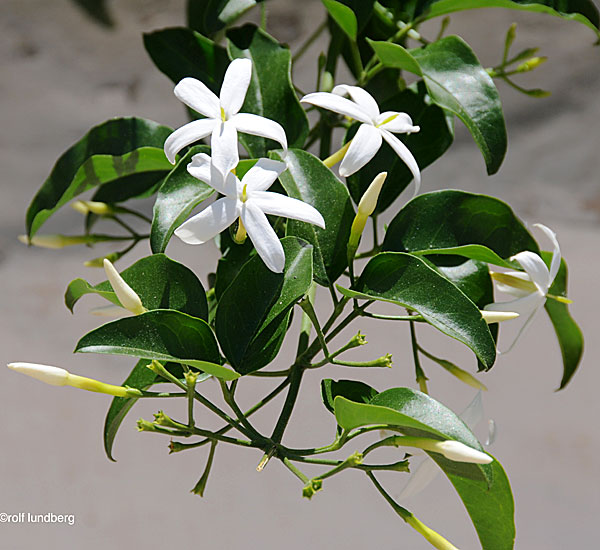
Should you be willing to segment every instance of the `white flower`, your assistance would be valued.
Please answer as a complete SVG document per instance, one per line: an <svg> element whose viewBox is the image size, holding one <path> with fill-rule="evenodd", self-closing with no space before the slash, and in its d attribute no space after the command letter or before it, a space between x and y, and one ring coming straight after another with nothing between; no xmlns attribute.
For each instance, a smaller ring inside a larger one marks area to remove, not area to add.
<svg viewBox="0 0 600 550"><path fill-rule="evenodd" d="M420 171L415 159L408 149L393 133L414 133L420 130L419 126L414 126L409 114L391 111L380 113L378 105L372 96L360 87L344 85L337 85L331 93L323 92L310 93L302 98L301 102L308 103L349 117L362 123L352 141L345 155L339 168L340 175L344 177L350 176L369 162L381 147L384 138L412 172L415 182L416 194L420 185ZM349 95L351 99L344 98L345 93Z"/></svg>
<svg viewBox="0 0 600 550"><path fill-rule="evenodd" d="M461 462L480 464L488 464L492 462L493 458L485 453L454 440L448 440L435 443L430 450L440 453L449 460Z"/></svg>
<svg viewBox="0 0 600 550"><path fill-rule="evenodd" d="M188 171L191 175L208 184L224 196L182 224L174 233L187 244L204 244L239 219L259 254L269 269L275 272L282 272L285 264L284 250L279 239L267 219L266 214L286 217L314 224L324 229L325 225L323 217L314 207L302 201L276 193L266 191L286 168L286 163L262 158L244 175L241 181L231 171L237 164L237 150L235 156L229 158L229 164L225 165L225 178L216 167L207 154L196 154L188 166Z"/></svg>
<svg viewBox="0 0 600 550"><path fill-rule="evenodd" d="M175 87L174 92L177 98L189 107L206 117L189 123L174 131L166 140L164 146L165 153L169 161L174 164L176 155L183 148L211 134L212 160L222 173L225 173L224 167L234 150L237 156L237 131L275 140L280 143L283 148L287 150L287 141L284 129L275 121L253 114L239 112L243 104L252 77L252 62L248 59L234 59L226 71L220 92L220 97L216 96L205 84L196 79L188 77L181 80Z"/></svg>
<svg viewBox="0 0 600 550"><path fill-rule="evenodd" d="M515 271L502 273L496 272L491 272L492 277L495 281L497 290L507 293L516 298L510 301L489 304L485 306L485 310L492 311L501 311L508 310L516 312L527 318L511 345L503 353L510 351L516 343L521 334L526 330L540 308L544 306L548 292L558 272L561 262L561 254L560 247L555 234L552 230L541 224L533 224L536 228L540 229L553 244L553 252L550 270L540 256L530 251L523 251L510 258L520 264L526 273Z"/></svg>

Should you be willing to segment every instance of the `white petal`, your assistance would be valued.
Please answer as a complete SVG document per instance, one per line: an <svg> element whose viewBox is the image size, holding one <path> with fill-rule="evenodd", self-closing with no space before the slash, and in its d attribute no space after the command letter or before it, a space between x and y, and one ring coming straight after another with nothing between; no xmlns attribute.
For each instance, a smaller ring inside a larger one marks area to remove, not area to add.
<svg viewBox="0 0 600 550"><path fill-rule="evenodd" d="M211 138L211 150L212 166L216 168L221 174L223 179L232 170L236 167L239 162L239 157L237 135L237 131L235 125L228 121L217 124L214 128Z"/></svg>
<svg viewBox="0 0 600 550"><path fill-rule="evenodd" d="M407 166L413 175L415 184L414 195L418 194L420 187L421 180L420 171L417 163L411 152L398 138L386 130L381 130L383 137L394 150Z"/></svg>
<svg viewBox="0 0 600 550"><path fill-rule="evenodd" d="M193 156L191 162L187 166L188 173L197 179L210 185L211 179L211 157L205 153L200 153Z"/></svg>
<svg viewBox="0 0 600 550"><path fill-rule="evenodd" d="M247 185L247 191L250 193L256 191L264 191L270 187L276 179L286 168L286 164L282 162L264 158L261 158L244 176L242 179L242 185Z"/></svg>
<svg viewBox="0 0 600 550"><path fill-rule="evenodd" d="M250 83L252 71L252 60L244 58L232 60L225 74L220 93L220 105L224 110L227 119L238 113L243 103Z"/></svg>
<svg viewBox="0 0 600 550"><path fill-rule="evenodd" d="M381 132L373 126L368 124L362 124L355 135L340 165L339 170L340 176L347 177L353 174L361 168L374 157L381 146L382 142Z"/></svg>
<svg viewBox="0 0 600 550"><path fill-rule="evenodd" d="M62 368L48 365L19 362L14 362L7 365L11 369L41 381L47 384L57 386L63 386L67 384L69 376L69 372Z"/></svg>
<svg viewBox="0 0 600 550"><path fill-rule="evenodd" d="M248 201L257 206L265 213L302 221L316 225L324 229L325 227L325 221L319 211L311 205L300 200L289 197L278 193L262 191L255 191L251 196Z"/></svg>
<svg viewBox="0 0 600 550"><path fill-rule="evenodd" d="M352 101L335 94L324 92L315 92L305 96L299 101L314 105L349 117L355 120L370 124L374 124L368 113Z"/></svg>
<svg viewBox="0 0 600 550"><path fill-rule="evenodd" d="M211 204L201 212L185 222L175 230L175 235L188 244L202 244L210 240L234 222L239 215L238 201L230 198L222 198Z"/></svg>
<svg viewBox="0 0 600 550"><path fill-rule="evenodd" d="M177 98L192 109L209 118L213 118L220 119L220 110L219 99L202 81L190 77L182 79L175 87L174 93Z"/></svg>
<svg viewBox="0 0 600 550"><path fill-rule="evenodd" d="M283 248L280 241L275 232L269 223L267 217L257 205L252 204L251 200L242 205L241 214L242 221L246 229L247 233L255 247L257 252L269 269L277 273L282 273L285 266L285 256Z"/></svg>
<svg viewBox="0 0 600 550"><path fill-rule="evenodd" d="M561 261L561 252L560 248L555 232L546 226L538 223L533 225L542 231L551 242L553 246L553 253L549 272L550 284L551 285L555 278L557 274L560 267Z"/></svg>
<svg viewBox="0 0 600 550"><path fill-rule="evenodd" d="M185 147L211 134L216 123L213 119L208 118L193 121L179 128L169 135L164 144L164 150L168 160L174 165L176 155Z"/></svg>
<svg viewBox="0 0 600 550"><path fill-rule="evenodd" d="M407 113L399 112L387 111L378 116L374 123L380 128L395 133L407 133L407 134L419 132L421 127L417 126L414 126L411 118Z"/></svg>
<svg viewBox="0 0 600 550"><path fill-rule="evenodd" d="M510 258L517 261L523 268L540 292L545 295L547 293L551 283L550 275L547 266L540 256L530 251L523 251Z"/></svg>
<svg viewBox="0 0 600 550"><path fill-rule="evenodd" d="M365 90L357 86L343 85L338 85L333 88L332 93L341 96L348 94L351 98L364 112L368 114L373 122L379 115L379 108L377 103L373 97Z"/></svg>
<svg viewBox="0 0 600 550"><path fill-rule="evenodd" d="M276 141L281 145L283 149L287 150L287 140L285 131L280 124L272 120L257 115L246 113L239 113L231 118L231 123L235 125L238 131L249 134L270 139Z"/></svg>
<svg viewBox="0 0 600 550"><path fill-rule="evenodd" d="M106 275L121 305L126 309L137 315L145 312L146 310L142 303L140 298L137 294L127 283L122 277L111 262L106 258L103 259L103 264Z"/></svg>

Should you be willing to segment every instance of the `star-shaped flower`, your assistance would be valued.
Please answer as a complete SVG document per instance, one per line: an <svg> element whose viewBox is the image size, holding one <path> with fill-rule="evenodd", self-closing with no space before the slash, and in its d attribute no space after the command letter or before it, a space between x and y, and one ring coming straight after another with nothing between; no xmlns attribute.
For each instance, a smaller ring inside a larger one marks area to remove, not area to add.
<svg viewBox="0 0 600 550"><path fill-rule="evenodd" d="M254 114L239 112L244 102L252 74L252 63L250 59L240 58L232 61L226 71L220 92L219 98L202 82L190 77L184 78L175 86L174 93L179 100L207 118L195 120L174 131L166 140L164 146L165 153L169 161L174 164L177 153L187 146L210 135L213 161L222 174L234 149L237 155L237 131L275 140L280 143L283 148L287 150L287 141L285 132L281 125L274 121Z"/></svg>
<svg viewBox="0 0 600 550"><path fill-rule="evenodd" d="M174 233L187 244L204 244L239 219L259 254L269 269L275 272L282 272L285 264L284 250L278 237L268 221L266 214L281 216L306 222L325 228L324 218L314 207L302 201L277 193L266 191L286 168L286 163L262 158L244 175L241 182L231 170L237 165L237 158L230 158L225 177L216 167L209 156L203 153L195 155L188 167L188 171L191 175L208 184L224 196L182 224Z"/></svg>
<svg viewBox="0 0 600 550"><path fill-rule="evenodd" d="M301 102L308 103L346 116L362 123L348 148L339 168L340 175L344 177L350 176L361 168L372 159L381 146L383 139L390 145L407 166L413 175L415 181L416 193L420 185L420 171L415 159L407 147L393 134L398 133L410 134L420 130L419 126L414 126L409 115L405 113L390 111L380 113L379 108L374 98L365 90L357 86L339 85L333 89L332 93L322 92L311 93L302 98ZM341 97L347 94L351 99Z"/></svg>
<svg viewBox="0 0 600 550"><path fill-rule="evenodd" d="M550 269L539 255L530 251L523 251L510 258L520 264L524 271L496 272L490 272L496 284L496 289L517 298L506 302L497 302L486 305L484 309L490 311L510 310L527 317L525 322L512 343L503 353L510 351L514 346L520 336L529 326L538 311L544 306L549 291L561 265L561 254L560 247L555 234L552 230L541 224L534 224L551 242L553 246L553 252Z"/></svg>

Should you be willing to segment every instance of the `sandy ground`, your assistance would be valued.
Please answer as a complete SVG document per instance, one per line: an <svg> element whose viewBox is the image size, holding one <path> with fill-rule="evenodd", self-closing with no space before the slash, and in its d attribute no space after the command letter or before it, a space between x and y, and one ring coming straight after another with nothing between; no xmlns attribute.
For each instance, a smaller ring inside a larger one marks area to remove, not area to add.
<svg viewBox="0 0 600 550"><path fill-rule="evenodd" d="M551 99L533 100L500 85L511 143L500 174L488 179L478 150L462 128L449 156L424 172L423 191L449 187L487 193L506 199L527 222L544 222L556 230L571 271L572 310L588 340L582 369L567 390L554 394L561 375L560 359L550 323L542 316L511 354L503 357L484 379L490 390L485 396L486 418L495 418L499 435L492 449L508 471L516 497L518 550L558 550L594 547L600 490L597 462L600 445L596 423L600 410L596 396L600 343L595 337L600 298L596 288L600 261L597 255L600 213L600 189L598 185L598 53L592 33L582 26L547 17L491 10L454 17L449 31L465 36L486 66L497 62L507 24L519 20L518 46L540 45L550 61L522 83L552 90ZM127 420L115 444L116 465L104 458L101 434L108 398L68 389L52 389L0 369L2 410L0 468L0 512L75 514L75 525L0 524L0 546L6 549L140 547L177 546L224 550L247 548L362 548L372 544L415 549L429 546L398 520L357 471L336 477L310 503L300 497L301 486L278 464L270 464L261 475L254 471L260 453L220 447L204 500L187 493L202 472L205 451L167 455L167 440L135 432L134 419L150 416L161 405L142 403ZM99 323L85 311L97 302L86 300L72 316L61 303L66 283L79 275L98 282L103 274L85 269L81 262L102 252L71 249L62 253L24 248L14 237L23 231L26 206L61 152L95 124L115 115L135 114L177 127L186 119L179 103L172 96L170 82L153 68L143 49L139 32L182 23L184 0L121 0L111 3L119 26L110 33L92 24L66 0L4 0L0 6L0 125L0 161L2 168L0 214L0 274L3 292L0 325L0 362L22 360L54 364L119 384L130 367L130 360L70 354L79 336ZM464 549L478 548L476 536L451 486L441 476L423 493L405 503L416 515ZM335 428L318 395L319 374L307 378L286 442L297 447L330 442ZM369 381L376 387L412 384L406 334L386 325L365 323L362 328L370 340L364 356L394 352L396 359L393 371L374 373ZM305 0L297 12L292 1L271 1L270 29L293 46L320 21L320 2ZM429 366L433 395L459 411L471 400L473 392ZM168 254L204 274L217 257L210 245L200 249L172 243ZM311 89L311 69L320 50L318 43L296 67L301 86ZM473 363L468 353L423 330L423 338L448 355ZM49 231L77 232L78 214L66 213L47 224ZM264 383L255 380L244 385L244 404L250 404ZM385 479L393 494L399 494L404 481L399 474ZM257 417L259 426L270 426L278 404ZM166 409L181 417L180 404L170 404ZM348 376L333 369L323 371L323 376ZM284 365L291 352L285 349L277 363ZM484 425L477 432L485 439Z"/></svg>

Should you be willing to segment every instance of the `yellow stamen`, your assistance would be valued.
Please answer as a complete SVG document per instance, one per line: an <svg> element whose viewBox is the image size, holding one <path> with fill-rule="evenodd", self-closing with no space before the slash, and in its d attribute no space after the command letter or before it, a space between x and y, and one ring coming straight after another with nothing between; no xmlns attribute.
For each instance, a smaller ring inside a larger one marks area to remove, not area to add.
<svg viewBox="0 0 600 550"><path fill-rule="evenodd" d="M246 202L248 198L247 195L247 184L245 184L242 191L241 201L244 202Z"/></svg>
<svg viewBox="0 0 600 550"><path fill-rule="evenodd" d="M223 107L220 108L221 118L224 123L227 119L226 118L226 114L223 108Z"/></svg>

